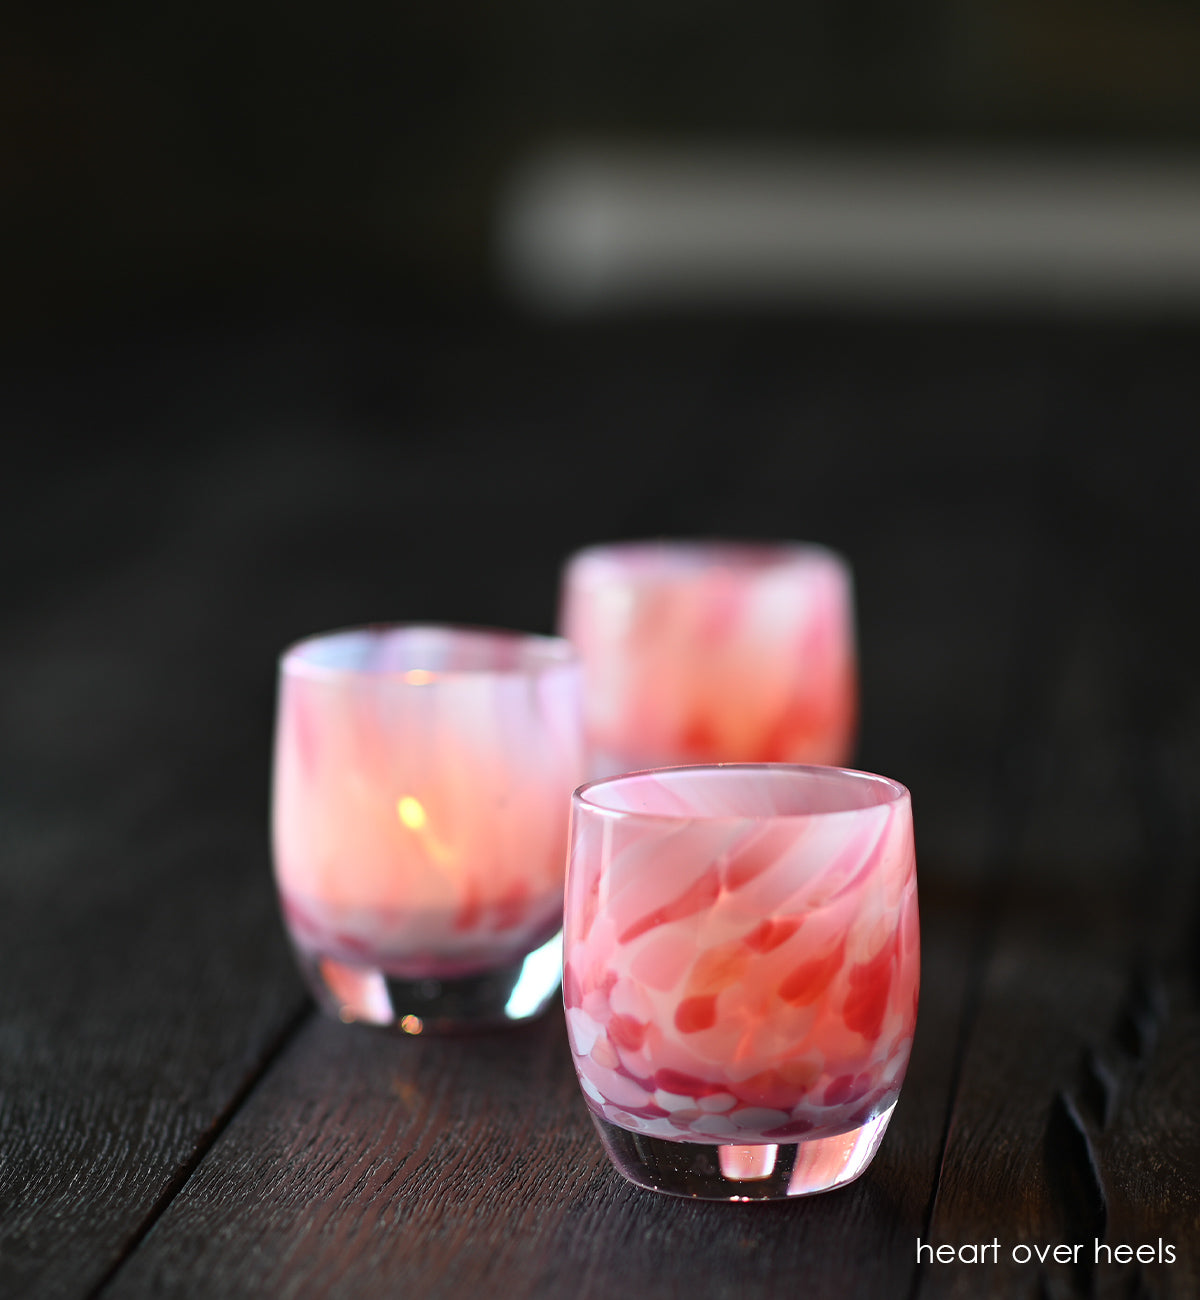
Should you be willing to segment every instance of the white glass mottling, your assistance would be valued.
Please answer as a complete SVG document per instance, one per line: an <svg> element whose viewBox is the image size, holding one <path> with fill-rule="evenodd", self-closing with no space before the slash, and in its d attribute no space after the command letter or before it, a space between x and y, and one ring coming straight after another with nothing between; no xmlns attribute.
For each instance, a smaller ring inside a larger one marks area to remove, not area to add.
<svg viewBox="0 0 1200 1300"><path fill-rule="evenodd" d="M851 758L857 726L857 673L851 572L837 554L813 544L659 541L598 545L572 555L564 570L559 629L579 650L585 669L587 725L594 777L647 767L704 762L780 762L841 765Z"/></svg>
<svg viewBox="0 0 1200 1300"><path fill-rule="evenodd" d="M866 1168L886 1127L907 1067L916 1018L920 959L911 802L906 788L886 778L840 769L779 765L730 765L641 772L587 784L574 794L566 902L564 996L571 1049L584 1096L615 1164L636 1183L677 1194L726 1199L806 1194L848 1181Z"/></svg>
<svg viewBox="0 0 1200 1300"><path fill-rule="evenodd" d="M536 1014L557 984L557 963L537 962L514 999L526 960L560 931L569 796L583 776L580 668L563 640L472 628L397 625L354 629L302 641L282 657L274 774L273 833L276 878L289 933L321 1004L343 1018L405 1024L407 1032Z"/></svg>

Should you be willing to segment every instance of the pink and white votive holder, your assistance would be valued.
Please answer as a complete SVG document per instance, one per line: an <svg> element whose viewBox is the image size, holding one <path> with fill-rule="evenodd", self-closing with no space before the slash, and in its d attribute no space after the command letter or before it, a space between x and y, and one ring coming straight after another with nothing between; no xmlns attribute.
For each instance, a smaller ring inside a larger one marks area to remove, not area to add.
<svg viewBox="0 0 1200 1300"><path fill-rule="evenodd" d="M568 643L558 638L446 626L378 625L312 637L282 655L274 764L273 833L275 872L285 922L303 973L322 1008L344 1020L393 1025L412 1035L529 1019L541 1011L559 988L563 884L570 792L584 778L580 667Z"/></svg>
<svg viewBox="0 0 1200 1300"><path fill-rule="evenodd" d="M795 543L744 543L665 540L598 545L575 553L564 568L558 630L576 646L584 663L586 719L593 777L658 766L715 762L777 762L842 765L850 759L856 736L858 695L852 576L847 561L824 547Z"/></svg>
<svg viewBox="0 0 1200 1300"><path fill-rule="evenodd" d="M733 765L668 769L629 774L584 785L573 796L570 862L567 879L563 986L570 1048L586 1103L615 1168L639 1186L682 1196L722 1200L780 1199L821 1192L854 1180L868 1167L888 1125L907 1067L916 1020L920 961L914 846L909 792L894 780L844 769L779 765Z"/></svg>

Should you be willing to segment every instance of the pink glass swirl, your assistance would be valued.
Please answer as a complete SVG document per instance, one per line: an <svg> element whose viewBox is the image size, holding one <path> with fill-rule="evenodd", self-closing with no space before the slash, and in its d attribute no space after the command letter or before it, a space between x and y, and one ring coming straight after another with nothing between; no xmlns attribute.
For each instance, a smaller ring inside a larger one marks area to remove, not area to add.
<svg viewBox="0 0 1200 1300"><path fill-rule="evenodd" d="M661 541L596 546L575 554L565 567L559 629L578 648L585 667L587 724L594 776L663 765L723 761L835 764L847 762L853 749L857 717L857 678L851 573L846 562L832 552L812 545Z"/></svg>
<svg viewBox="0 0 1200 1300"><path fill-rule="evenodd" d="M569 795L584 773L579 669L570 647L559 639L465 628L386 626L350 630L302 641L282 657L275 757L273 831L276 877L288 930L323 1003L347 1018L391 1020L385 981L413 981L428 989L519 963L560 930Z"/></svg>
<svg viewBox="0 0 1200 1300"><path fill-rule="evenodd" d="M778 765L731 765L642 772L586 784L574 795L566 903L564 991L570 1045L582 1089L593 1115L618 1130L667 1141L723 1146L722 1163L759 1159L751 1149L813 1144L810 1158L827 1138L839 1152L855 1145L846 1135L866 1134L849 1173L842 1157L831 1160L831 1181L801 1179L801 1193L847 1181L869 1163L898 1095L909 1057L917 1012L919 940L911 802L906 788L882 777L840 769ZM611 1130L598 1124L612 1154Z"/></svg>

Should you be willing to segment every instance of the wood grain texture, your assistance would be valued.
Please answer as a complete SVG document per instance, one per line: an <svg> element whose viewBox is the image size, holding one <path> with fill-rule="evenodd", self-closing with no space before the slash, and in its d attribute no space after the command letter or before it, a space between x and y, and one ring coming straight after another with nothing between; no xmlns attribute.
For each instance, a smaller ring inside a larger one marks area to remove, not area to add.
<svg viewBox="0 0 1200 1300"><path fill-rule="evenodd" d="M626 1184L610 1167L583 1104L570 1062L559 1008L530 1028L454 1040L409 1040L320 1020L309 1025L270 1072L105 1295L107 1300L146 1295L187 1296L201 1276L209 1293L233 1296L385 1296L399 1291L434 1298L480 1291L534 1296L763 1297L778 1294L780 1279L803 1277L806 1294L821 1297L902 1292L912 1271L911 1249L932 1192L952 1059L965 950L958 917L936 911L926 927L929 986L907 1089L877 1160L859 1182L834 1194L791 1204L712 1205L658 1196Z"/></svg>
<svg viewBox="0 0 1200 1300"><path fill-rule="evenodd" d="M1126 524L1118 533L1084 492L1056 547L1048 544L1042 601L1057 605L1064 630L1047 671L1045 730L1024 775L1026 815L1010 854L999 865L997 893L1003 899L955 1101L930 1238L934 1243L1002 1242L996 1266L931 1263L922 1270L920 1295L1191 1296L1200 1284L1196 1246L1200 1187L1200 1131L1191 1118L1200 1099L1193 953L1200 884L1191 793L1199 755L1196 729L1179 721L1195 715L1198 675L1176 652L1190 636L1144 567L1161 559ZM1020 1244L1081 1246L1073 1262L1012 1257ZM1117 1246L1145 1249L1141 1260L1115 1254Z"/></svg>
<svg viewBox="0 0 1200 1300"><path fill-rule="evenodd" d="M1179 564L1199 554L1187 456L1194 337L1184 330L916 322L620 322L553 330L482 317L406 328L307 321L99 341L26 367L0 362L0 406L27 434L28 465L0 482L4 527L21 564L0 645L0 1296L454 1295L466 1289L560 1296L1190 1294L1196 1283L1196 1172L1197 924L1195 790L1199 648L1181 610ZM865 714L858 762L914 789L925 951L922 1010L910 1076L884 1148L858 1185L799 1205L710 1206L658 1198L625 1185L609 1168L581 1104L556 1017L506 1036L415 1043L322 1021L307 1011L276 916L265 833L274 658L283 643L312 630L381 617L551 627L561 556L599 538L663 534L813 537L845 550L858 578ZM1064 1239L1102 1223L1110 1241L1171 1237L1181 1254L1173 1268L916 1267L916 1240ZM1126 460L1097 439L1137 429L1144 443ZM95 429L92 445L65 457L67 435Z"/></svg>
<svg viewBox="0 0 1200 1300"><path fill-rule="evenodd" d="M701 355L682 365L669 347L661 361L605 368L591 400L615 407L630 388L664 408L656 434L622 450L643 424L615 425L592 493L570 499L571 514L611 504L624 530L638 532L703 520L703 531L801 533L799 514L817 535L846 532L863 589L865 756L917 787L922 853L934 886L926 902L926 989L910 1084L882 1152L864 1182L838 1195L791 1207L716 1207L664 1202L624 1185L607 1167L580 1102L557 1030L542 1028L512 1042L532 1041L540 1054L517 1066L506 1043L470 1044L406 1044L315 1024L278 1064L111 1287L113 1294L186 1294L198 1276L222 1294L374 1294L397 1282L421 1294L442 1295L480 1284L547 1296L582 1287L586 1294L770 1294L781 1276L803 1276L816 1295L906 1289L933 1187L980 903L962 885L978 876L996 800L977 774L998 768L1022 576L1031 559L1015 526L1025 507L967 464L952 479L958 545L952 552L939 545L941 522L921 524L923 505L946 491L944 480L904 472L905 451L870 435L876 459L864 475L862 446L821 446L825 492L783 493L761 462L795 455L772 417L745 398L756 392L778 393L792 356L756 332L706 340ZM449 406L458 428L450 442L477 450L502 486L508 481L492 450L471 439L471 395L456 393ZM564 419L578 398L572 387L595 364L568 351L554 378ZM497 523L489 544L501 555L526 541L502 502L477 502ZM680 501L662 495L674 464L698 457L713 466ZM546 528L537 575L558 564L550 538L571 539L553 504L538 503L536 523ZM328 488L308 498L310 527L328 534L346 506ZM414 1114L400 1114L378 1071L396 1054L408 1073L395 1085L422 1102ZM830 502L857 500L871 523L852 534ZM752 421L736 463L722 454L732 420ZM457 586L459 600L480 601L479 575ZM389 464L389 453L358 448L358 463ZM611 456L631 483L610 492ZM278 1156L279 1134L295 1132L300 1146ZM613 421L615 412L587 410L584 423ZM492 582L512 582L494 563L482 568ZM496 1112L495 1087L507 1088L506 1108ZM628 361L638 354L625 339L617 352ZM512 611L521 607L515 587L504 596ZM956 705L948 718L940 703L949 691ZM850 398L835 374L836 401ZM521 406L546 404L522 391Z"/></svg>
<svg viewBox="0 0 1200 1300"><path fill-rule="evenodd" d="M23 591L25 619L7 625L1 647L4 723L0 730L0 787L3 791L3 861L0 895L0 1294L31 1297L87 1294L114 1267L175 1189L306 1003L280 932L267 868L260 793L264 787L252 678L221 655L222 627L212 619L191 539L166 507L185 508L188 495L149 466L134 467L106 488L120 525L87 538L88 565L25 553L37 581ZM56 523L80 485L48 478L38 503Z"/></svg>

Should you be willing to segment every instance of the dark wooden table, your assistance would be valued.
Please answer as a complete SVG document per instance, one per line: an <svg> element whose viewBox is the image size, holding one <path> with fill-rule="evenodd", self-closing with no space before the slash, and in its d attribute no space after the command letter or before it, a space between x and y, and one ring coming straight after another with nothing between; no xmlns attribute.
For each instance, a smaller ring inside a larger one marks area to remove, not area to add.
<svg viewBox="0 0 1200 1300"><path fill-rule="evenodd" d="M541 326L488 314L350 323L331 312L297 318L108 329L9 348L2 374L4 567L0 731L0 1296L686 1297L1194 1296L1200 1293L1200 917L1196 792L1200 787L1196 357L1200 331L1177 324L931 320L634 321ZM276 651L299 634L374 618L449 620L549 630L562 556L594 539L656 535L797 536L841 548L856 570L865 712L857 764L904 780L915 794L925 968L918 1035L902 1100L877 1160L856 1185L803 1202L743 1206L682 1202L629 1187L607 1166L577 1091L558 1013L515 1032L420 1042L322 1019L303 993L278 920L265 829Z"/></svg>

